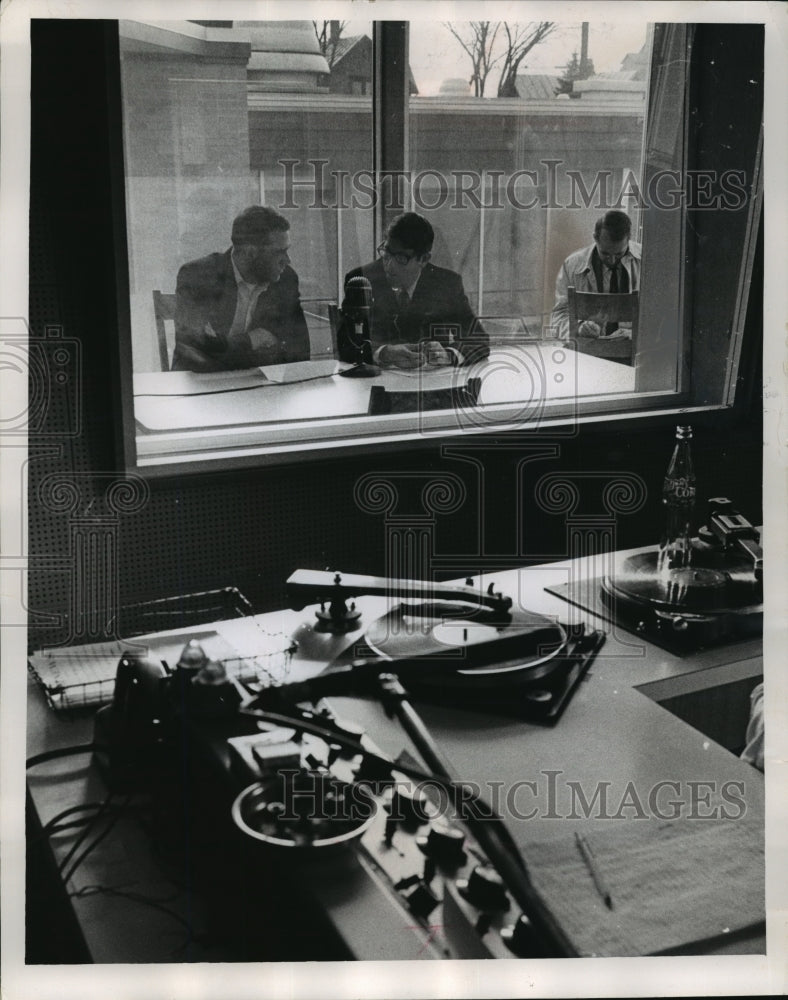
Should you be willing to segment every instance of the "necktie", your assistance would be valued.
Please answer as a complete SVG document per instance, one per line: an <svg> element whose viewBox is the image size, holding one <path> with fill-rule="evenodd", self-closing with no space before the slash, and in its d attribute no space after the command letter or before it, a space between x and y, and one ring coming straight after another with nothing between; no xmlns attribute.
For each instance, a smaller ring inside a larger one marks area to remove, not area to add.
<svg viewBox="0 0 788 1000"><path fill-rule="evenodd" d="M397 310L399 314L406 311L410 301L407 291L403 289L399 289L396 293Z"/></svg>
<svg viewBox="0 0 788 1000"><path fill-rule="evenodd" d="M628 275L622 266L619 264L611 270L611 274L609 291L611 294L626 293L628 290ZM618 322L608 322L605 326L605 334L609 335L619 327Z"/></svg>

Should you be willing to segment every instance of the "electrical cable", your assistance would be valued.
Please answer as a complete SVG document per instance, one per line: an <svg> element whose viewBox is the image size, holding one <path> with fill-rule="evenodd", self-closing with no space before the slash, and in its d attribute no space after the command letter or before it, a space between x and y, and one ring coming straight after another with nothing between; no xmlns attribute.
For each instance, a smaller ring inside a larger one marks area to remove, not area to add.
<svg viewBox="0 0 788 1000"><path fill-rule="evenodd" d="M91 753L97 750L105 750L106 748L95 742L70 746L41 752L31 757L26 760L26 770L45 762L63 757L77 755L85 753Z"/></svg>
<svg viewBox="0 0 788 1000"><path fill-rule="evenodd" d="M65 864L62 865L60 871L64 882L70 881L78 868L95 848L108 836L120 818L123 808L130 802L131 796L126 796L116 813L111 818L106 826L75 860L69 870L65 872ZM84 836L80 838L79 842L83 843L92 826L97 822L102 814L102 809L94 817L95 823L88 825ZM107 805L112 796L108 796ZM70 856L74 853L72 848Z"/></svg>
<svg viewBox="0 0 788 1000"><path fill-rule="evenodd" d="M42 832L48 836L53 833L58 832L77 824L82 825L87 822L91 822L92 817L84 817L69 824L59 825L63 819L70 815L79 812L91 810L96 810L101 807L101 803L88 803L68 808L55 815L42 826Z"/></svg>
<svg viewBox="0 0 788 1000"><path fill-rule="evenodd" d="M157 398L180 399L195 397L200 397L261 389L265 389L304 383L333 377L346 369L340 371L290 380L284 382L266 381L262 383L249 386L239 386L231 388L206 390L190 393L173 393L169 392L157 393L141 393L135 394L135 398Z"/></svg>
<svg viewBox="0 0 788 1000"><path fill-rule="evenodd" d="M128 900L157 910L165 914L188 931L189 936L176 951L183 951L192 941L205 948L210 942L210 937L207 932L202 934L195 934L193 928L188 919L184 917L173 909L165 905L163 900L157 900L139 893L116 886L88 885L69 893L70 898L84 898L96 895L106 895ZM178 897L169 897L173 899Z"/></svg>
<svg viewBox="0 0 788 1000"><path fill-rule="evenodd" d="M67 880L64 874L66 868L73 857L90 835L91 832L102 817L108 810L114 797L114 793L110 792L100 805L98 809L84 830L71 846L65 856L60 862L58 866L63 881Z"/></svg>

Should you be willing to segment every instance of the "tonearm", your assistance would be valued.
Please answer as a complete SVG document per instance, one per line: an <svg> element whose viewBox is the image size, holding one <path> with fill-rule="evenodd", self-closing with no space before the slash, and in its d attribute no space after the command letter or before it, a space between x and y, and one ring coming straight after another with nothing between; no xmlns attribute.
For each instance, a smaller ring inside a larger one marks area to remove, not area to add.
<svg viewBox="0 0 788 1000"><path fill-rule="evenodd" d="M300 610L309 604L319 602L322 606L316 614L318 621L316 628L338 634L351 632L361 627L360 614L352 600L360 595L383 596L394 598L460 601L493 610L504 622L512 606L512 599L494 590L492 582L486 591L474 587L471 579L463 586L452 585L431 581L408 580L326 571L301 570L294 571L286 583L291 609Z"/></svg>

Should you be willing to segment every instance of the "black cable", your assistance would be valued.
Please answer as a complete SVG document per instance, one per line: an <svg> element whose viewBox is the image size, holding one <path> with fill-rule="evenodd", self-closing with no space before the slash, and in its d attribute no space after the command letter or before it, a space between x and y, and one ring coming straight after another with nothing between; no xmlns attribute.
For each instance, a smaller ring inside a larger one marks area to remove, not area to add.
<svg viewBox="0 0 788 1000"><path fill-rule="evenodd" d="M90 753L96 750L107 749L100 744L92 742L90 743L70 746L41 752L31 757L26 760L26 769L29 769L39 764L62 757L71 756L86 753Z"/></svg>
<svg viewBox="0 0 788 1000"><path fill-rule="evenodd" d="M181 399L195 397L199 397L268 388L298 384L333 377L341 372L337 371L329 374L315 375L302 378L289 380L285 382L267 381L249 386L240 386L232 388L206 390L190 393L172 393L168 392L158 393L136 393L134 398L158 398Z"/></svg>
<svg viewBox="0 0 788 1000"><path fill-rule="evenodd" d="M42 831L45 835L49 835L54 832L59 832L63 829L76 824L82 824L90 821L93 817L84 817L62 827L58 827L59 823L68 816L78 812L92 810L96 810L101 807L101 803L87 803L68 808L55 815L42 826Z"/></svg>
<svg viewBox="0 0 788 1000"><path fill-rule="evenodd" d="M114 792L110 792L108 796L103 800L95 814L82 833L71 846L65 857L61 861L58 867L63 880L67 881L64 871L75 854L83 844L102 817L108 810L114 797Z"/></svg>
<svg viewBox="0 0 788 1000"><path fill-rule="evenodd" d="M109 821L105 829L98 834L91 844L86 847L82 854L78 856L67 873L64 872L65 864L61 869L61 873L64 883L72 878L78 868L98 845L103 840L107 837L114 827L121 816L122 810L132 798L129 794L124 800L115 814ZM83 843L91 828L95 823L88 826L84 836L80 839ZM95 821L97 822L103 810L96 814ZM105 802L109 803L110 795Z"/></svg>
<svg viewBox="0 0 788 1000"><path fill-rule="evenodd" d="M189 935L187 939L175 951L183 951L192 941L205 948L210 942L210 938L207 932L200 934L195 934L192 926L188 920L170 907L164 905L164 901L157 900L139 893L123 889L118 886L87 885L68 894L72 898L83 898L95 895L105 895L117 897L148 906L161 912L168 916L187 930Z"/></svg>

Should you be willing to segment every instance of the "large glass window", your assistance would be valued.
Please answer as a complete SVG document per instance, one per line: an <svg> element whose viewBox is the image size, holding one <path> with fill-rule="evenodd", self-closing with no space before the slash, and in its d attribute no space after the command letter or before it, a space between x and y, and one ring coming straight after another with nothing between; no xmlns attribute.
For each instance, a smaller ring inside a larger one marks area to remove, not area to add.
<svg viewBox="0 0 788 1000"><path fill-rule="evenodd" d="M534 429L594 415L731 403L747 290L747 257L758 215L757 142L744 138L724 171L693 170L693 156L702 145L692 104L694 26L591 22L440 22L427 18L414 22L302 21L119 23L126 243L128 252L133 430L127 431L128 465L153 474L219 463L244 464L351 446L368 448L458 434ZM308 339L308 362L287 370L171 371L177 324L176 282L183 265L229 251L233 219L250 204L275 208L289 223L290 262L296 274ZM338 338L347 272L371 263L391 221L403 209L420 213L435 230L430 265L458 275L490 356L443 370L384 371L346 379ZM693 211L727 212L731 237L728 283L737 289L734 324L700 335L689 263L700 241ZM624 293L630 303L619 318L588 313L595 293ZM600 233L596 222L612 209L629 216L630 234Z"/></svg>

